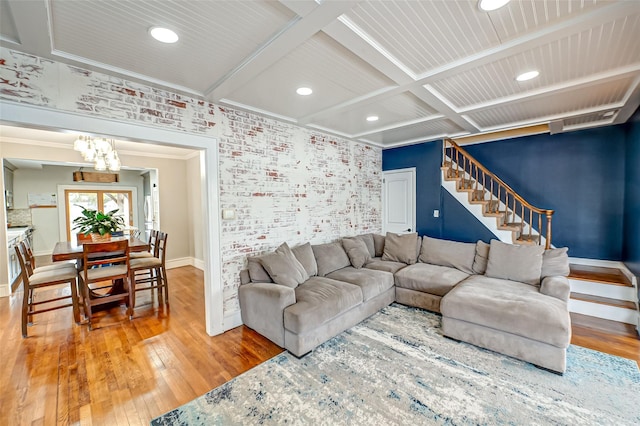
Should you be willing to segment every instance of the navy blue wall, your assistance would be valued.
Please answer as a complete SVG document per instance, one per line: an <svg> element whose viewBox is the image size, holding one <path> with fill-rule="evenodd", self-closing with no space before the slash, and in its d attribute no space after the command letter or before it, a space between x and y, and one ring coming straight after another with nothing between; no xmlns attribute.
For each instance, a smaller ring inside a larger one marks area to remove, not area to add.
<svg viewBox="0 0 640 426"><path fill-rule="evenodd" d="M471 154L534 205L555 210L553 221L553 242L555 246L569 246L571 257L622 260L623 240L623 222L625 174L625 148L627 129L625 125L621 125L552 135L538 135L473 145L465 147ZM411 167L417 167L417 193L429 199L417 204L418 233L464 241L489 240L492 236L470 213L455 207L456 201L440 188L441 142L423 144L383 151L383 170ZM432 218L432 212L439 207L442 212L440 220Z"/></svg>
<svg viewBox="0 0 640 426"><path fill-rule="evenodd" d="M640 277L640 110L638 110L627 125L626 154L625 152L626 163L625 174L624 233L623 260L627 266L635 275Z"/></svg>
<svg viewBox="0 0 640 426"><path fill-rule="evenodd" d="M487 241L496 237L472 215L445 190L441 186L441 173L440 169L442 154L442 141L437 141L391 149L383 151L383 170L391 170L416 167L416 229L419 234L437 238L443 238L466 242L474 242L480 239ZM440 218L433 218L433 210L440 210ZM460 227L459 223L464 223L465 227Z"/></svg>
<svg viewBox="0 0 640 426"><path fill-rule="evenodd" d="M465 147L469 153L518 192L528 201L536 206L555 210L553 218L553 244L558 247L565 246L570 247L570 256L577 257L614 260L622 260L624 192L624 167L626 133L624 124L552 135L544 134L474 145Z"/></svg>

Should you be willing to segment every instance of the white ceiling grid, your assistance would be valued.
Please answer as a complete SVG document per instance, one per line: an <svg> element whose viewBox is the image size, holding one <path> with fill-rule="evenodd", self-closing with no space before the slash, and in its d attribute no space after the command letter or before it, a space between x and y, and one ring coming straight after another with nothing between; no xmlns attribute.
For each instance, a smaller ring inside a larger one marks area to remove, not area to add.
<svg viewBox="0 0 640 426"><path fill-rule="evenodd" d="M6 47L200 97L224 105L230 105L382 147L391 147L452 136L504 129L553 121L554 129L569 130L625 122L640 103L640 0L512 0L508 5L493 12L480 11L477 0L443 1L370 1L260 0L238 1L150 0L123 1L0 0L0 45ZM159 44L148 36L148 29L156 24L176 30L181 39L174 45ZM515 75L531 69L540 71L540 77L526 82L515 82ZM309 97L299 97L294 90L307 85L315 92ZM365 121L368 115L378 115L378 122Z"/></svg>

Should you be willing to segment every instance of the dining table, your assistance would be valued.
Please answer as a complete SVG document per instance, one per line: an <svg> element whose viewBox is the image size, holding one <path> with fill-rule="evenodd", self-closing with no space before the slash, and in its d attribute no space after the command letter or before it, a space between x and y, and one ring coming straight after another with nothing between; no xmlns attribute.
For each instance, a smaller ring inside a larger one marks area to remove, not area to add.
<svg viewBox="0 0 640 426"><path fill-rule="evenodd" d="M84 242L70 241L61 241L56 243L52 255L52 262L67 261L77 261L81 259L83 255L83 248L82 246ZM134 237L112 237L113 240L118 239L122 239L129 238L129 246L130 252L140 252L149 250L149 243Z"/></svg>
<svg viewBox="0 0 640 426"><path fill-rule="evenodd" d="M69 261L74 261L78 264L77 269L80 270L82 266L81 262L83 255L83 243L92 243L91 239L87 241L61 241L56 243L52 255L52 262ZM135 237L111 237L111 240L129 239L129 248L130 252L140 252L149 250L150 246L147 242ZM124 283L118 280L107 294L98 294L89 289L91 299L104 297L113 294L122 294L126 293ZM104 305L104 308L108 308L110 305Z"/></svg>

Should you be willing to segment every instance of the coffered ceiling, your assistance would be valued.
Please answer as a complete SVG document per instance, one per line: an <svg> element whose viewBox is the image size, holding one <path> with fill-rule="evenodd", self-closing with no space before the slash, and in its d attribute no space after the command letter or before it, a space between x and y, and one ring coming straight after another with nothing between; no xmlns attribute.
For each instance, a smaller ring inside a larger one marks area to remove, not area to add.
<svg viewBox="0 0 640 426"><path fill-rule="evenodd" d="M2 46L127 78L296 123L374 145L389 147L436 139L546 123L556 132L625 122L640 105L640 2L635 0L612 1L590 0L515 0L493 12L481 11L477 1L380 1L282 0L278 1L148 0L123 1L0 0L0 42ZM147 34L151 26L169 27L181 37L176 44L161 44ZM518 74L535 69L541 73L537 78L520 83L515 78ZM296 88L304 86L314 89L310 96L296 95ZM379 117L378 121L366 121L371 114Z"/></svg>

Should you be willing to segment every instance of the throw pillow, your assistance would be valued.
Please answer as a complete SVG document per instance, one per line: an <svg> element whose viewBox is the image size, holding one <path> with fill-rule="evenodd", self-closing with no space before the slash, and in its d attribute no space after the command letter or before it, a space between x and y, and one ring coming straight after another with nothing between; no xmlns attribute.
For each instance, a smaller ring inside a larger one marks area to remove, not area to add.
<svg viewBox="0 0 640 426"><path fill-rule="evenodd" d="M476 251L476 243L466 243L433 238L424 235L422 243L422 246L419 258L421 262L443 266L452 267L468 274L473 274L472 268Z"/></svg>
<svg viewBox="0 0 640 426"><path fill-rule="evenodd" d="M387 232L385 239L384 251L381 260L394 261L409 264L414 264L417 262L418 252L417 250L419 242L417 233L402 234L398 234Z"/></svg>
<svg viewBox="0 0 640 426"><path fill-rule="evenodd" d="M357 269L361 268L367 263L371 260L371 256L364 241L356 237L357 238L344 238L342 241L343 246L351 262L351 265Z"/></svg>
<svg viewBox="0 0 640 426"><path fill-rule="evenodd" d="M548 276L568 276L570 272L569 260L567 252L568 252L567 246L562 248L550 249L544 251L543 256L541 278L544 278Z"/></svg>
<svg viewBox="0 0 640 426"><path fill-rule="evenodd" d="M380 257L384 254L385 237L382 235L376 234L373 234L374 244L374 256L372 257Z"/></svg>
<svg viewBox="0 0 640 426"><path fill-rule="evenodd" d="M351 265L349 258L342 245L341 242L333 242L335 243L330 243L318 245L312 245L312 249L318 266L318 275L323 277L332 272Z"/></svg>
<svg viewBox="0 0 640 426"><path fill-rule="evenodd" d="M476 250L473 264L472 269L475 274L479 274L484 275L486 270L489 254L490 245L484 242L485 241L478 240L476 244Z"/></svg>
<svg viewBox="0 0 640 426"><path fill-rule="evenodd" d="M317 265L315 257L310 243L306 243L292 249L292 251L297 260L302 264L308 276L317 276Z"/></svg>
<svg viewBox="0 0 640 426"><path fill-rule="evenodd" d="M309 278L304 267L296 258L291 250L285 242L274 252L261 256L260 260L264 268L275 283L294 288L306 281Z"/></svg>
<svg viewBox="0 0 640 426"><path fill-rule="evenodd" d="M248 267L249 275L251 282L258 283L272 283L273 281L267 272L262 265L260 260L260 256L254 256L248 258Z"/></svg>
<svg viewBox="0 0 640 426"><path fill-rule="evenodd" d="M544 251L544 247L537 245L523 245L507 244L497 240L491 240L488 261L485 275L490 277L522 282L532 285L539 285L540 281L542 264L542 256Z"/></svg>
<svg viewBox="0 0 640 426"><path fill-rule="evenodd" d="M373 234L363 234L355 237L363 241L364 242L371 258L375 256L375 247Z"/></svg>

